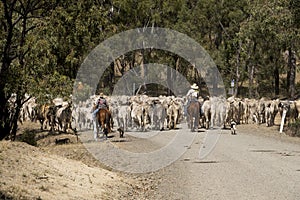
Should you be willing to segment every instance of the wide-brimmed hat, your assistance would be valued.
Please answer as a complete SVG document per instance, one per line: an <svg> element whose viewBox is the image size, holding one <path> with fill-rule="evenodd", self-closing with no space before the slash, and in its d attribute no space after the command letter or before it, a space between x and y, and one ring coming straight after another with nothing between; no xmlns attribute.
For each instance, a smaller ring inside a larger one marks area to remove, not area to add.
<svg viewBox="0 0 300 200"><path fill-rule="evenodd" d="M199 88L195 82L191 87L191 88L196 90L199 89Z"/></svg>

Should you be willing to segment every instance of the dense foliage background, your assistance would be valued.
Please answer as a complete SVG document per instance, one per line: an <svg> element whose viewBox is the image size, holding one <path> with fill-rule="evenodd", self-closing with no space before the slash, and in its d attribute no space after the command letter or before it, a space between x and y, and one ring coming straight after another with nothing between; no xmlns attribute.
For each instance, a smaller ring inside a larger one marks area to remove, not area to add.
<svg viewBox="0 0 300 200"><path fill-rule="evenodd" d="M33 96L42 103L59 96L68 97L72 92L73 82L80 65L91 50L104 40L113 35L129 29L148 27L165 27L181 32L196 40L209 52L220 70L225 85L229 88L232 79L236 81L234 95L258 98L262 96L295 98L299 92L299 86L295 80L299 56L300 0L190 0L80 0L1 0L0 9L0 133L0 139L15 133L17 129L17 121L22 104ZM205 85L191 64L176 55L151 49L147 49L139 51L130 52L116 60L106 71L99 84L99 89L108 94L112 91L113 86L126 71L137 65L151 62L167 64L173 67L188 78L192 82L196 82L200 85ZM9 100L14 93L15 97L13 108Z"/></svg>

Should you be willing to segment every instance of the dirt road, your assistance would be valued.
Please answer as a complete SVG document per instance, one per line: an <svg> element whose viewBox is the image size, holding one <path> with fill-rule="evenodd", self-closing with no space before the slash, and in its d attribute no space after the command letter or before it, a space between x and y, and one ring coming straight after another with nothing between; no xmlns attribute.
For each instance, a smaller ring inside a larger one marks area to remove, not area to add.
<svg viewBox="0 0 300 200"><path fill-rule="evenodd" d="M278 136L275 128L272 129L253 125L249 125L239 127L238 135L232 136L229 131L223 131L215 148L212 153L202 160L198 158L200 148L206 133L204 132L198 134L193 143L183 156L171 165L155 173L163 181L158 185L158 189L152 194L151 199L193 199L197 200L202 199L268 199L289 199L293 200L300 199L300 144L298 139L294 138L294 140L285 136Z"/></svg>
<svg viewBox="0 0 300 200"><path fill-rule="evenodd" d="M0 197L13 197L10 199L34 199L38 198L45 199L144 199L150 200L163 199L172 200L181 199L185 200L218 199L254 199L258 200L269 199L288 199L293 200L300 199L300 139L278 134L278 126L268 128L262 125L244 125L238 126L237 135L231 135L229 130L213 130L191 133L184 125L180 125L179 129L160 132L139 132L125 133L125 138L120 139L116 132L107 140L101 140L94 143L92 132L90 134L82 133L80 138L83 143L76 143L76 136L64 135L49 136L38 141L39 147L32 147L23 143L5 142L0 143L0 184ZM199 159L199 154L209 150L209 144L206 139L208 134L219 136L219 140L211 153L203 159ZM71 144L55 145L55 140L59 137L71 137ZM118 171L105 166L109 160L111 164L121 167ZM130 154L113 154L116 148ZM96 154L92 155L88 148L94 149ZM103 159L101 163L96 160L97 156ZM144 169L146 173L135 173ZM130 169L134 173L123 172ZM115 147L114 151L110 151L110 147Z"/></svg>
<svg viewBox="0 0 300 200"><path fill-rule="evenodd" d="M258 200L269 199L289 199L293 200L300 199L300 142L299 138L292 138L284 135L280 135L276 127L268 128L262 125L239 125L238 135L231 135L229 130L216 130L202 131L195 134L190 132L183 126L177 130L165 132L146 139L127 136L127 142L118 143L112 139L111 142L121 148L134 152L142 152L153 151L158 149L167 144L177 134L194 134L195 137L191 145L186 146L186 152L170 165L152 173L138 175L141 177L146 177L155 180L152 187L156 189L137 197L141 199L187 199L191 200L208 199L254 199ZM219 140L211 153L203 159L199 159L199 151L205 142L206 134L210 134L220 132ZM148 133L137 133L146 135Z"/></svg>

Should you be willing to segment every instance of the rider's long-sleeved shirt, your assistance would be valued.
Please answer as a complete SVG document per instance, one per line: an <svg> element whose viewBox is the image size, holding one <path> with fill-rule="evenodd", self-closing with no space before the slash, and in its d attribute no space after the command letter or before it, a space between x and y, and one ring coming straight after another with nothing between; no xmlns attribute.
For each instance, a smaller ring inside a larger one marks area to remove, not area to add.
<svg viewBox="0 0 300 200"><path fill-rule="evenodd" d="M197 98L198 96L198 91L194 89L190 89L187 94L187 97Z"/></svg>

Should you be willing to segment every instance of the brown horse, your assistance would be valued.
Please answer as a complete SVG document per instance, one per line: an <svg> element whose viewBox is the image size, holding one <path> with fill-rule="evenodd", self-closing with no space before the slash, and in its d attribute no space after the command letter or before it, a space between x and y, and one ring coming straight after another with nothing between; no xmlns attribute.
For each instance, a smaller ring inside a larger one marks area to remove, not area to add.
<svg viewBox="0 0 300 200"><path fill-rule="evenodd" d="M108 132L109 133L113 130L111 130L113 127L113 121L111 113L108 109L100 109L97 114L97 119L98 123L101 127L104 133L107 139Z"/></svg>
<svg viewBox="0 0 300 200"><path fill-rule="evenodd" d="M200 103L197 101L191 101L187 108L187 119L188 127L192 129L190 130L193 132L196 130L198 130L199 123L200 111Z"/></svg>

